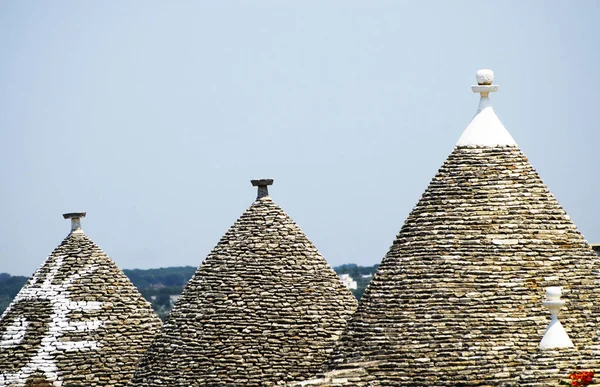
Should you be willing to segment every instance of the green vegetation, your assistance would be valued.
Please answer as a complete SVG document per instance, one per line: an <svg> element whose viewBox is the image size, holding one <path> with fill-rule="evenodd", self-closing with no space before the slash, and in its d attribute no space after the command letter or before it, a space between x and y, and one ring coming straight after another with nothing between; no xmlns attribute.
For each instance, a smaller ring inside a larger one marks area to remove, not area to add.
<svg viewBox="0 0 600 387"><path fill-rule="evenodd" d="M188 266L182 267L172 267L153 269L131 269L125 269L124 272L138 289L142 289L156 287L177 287L184 286L194 274L196 270L196 267Z"/></svg>
<svg viewBox="0 0 600 387"><path fill-rule="evenodd" d="M143 269L124 270L124 272L138 289L145 299L149 301L159 316L164 320L172 308L174 301L181 293L184 287L195 273L196 268L191 266L184 266L141 270ZM357 282L358 288L351 291L359 300L379 265L365 267L354 264L346 264L333 268L339 274L348 274ZM14 276L4 273L0 273L0 313L2 313L27 281L28 277Z"/></svg>
<svg viewBox="0 0 600 387"><path fill-rule="evenodd" d="M124 272L138 289L145 299L151 302L153 308L162 320L164 320L172 308L174 297L180 295L184 287L191 278L197 269L191 266L185 266L183 267L173 267L154 269L135 269L131 270L125 269Z"/></svg>
<svg viewBox="0 0 600 387"><path fill-rule="evenodd" d="M4 311L23 286L24 286L28 279L27 277L19 276L12 276L6 273L0 273L0 314L4 312Z"/></svg>

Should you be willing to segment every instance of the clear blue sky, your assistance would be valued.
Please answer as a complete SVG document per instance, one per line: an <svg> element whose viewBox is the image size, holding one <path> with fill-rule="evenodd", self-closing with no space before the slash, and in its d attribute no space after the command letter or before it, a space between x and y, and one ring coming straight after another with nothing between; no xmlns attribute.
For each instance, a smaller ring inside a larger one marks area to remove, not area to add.
<svg viewBox="0 0 600 387"><path fill-rule="evenodd" d="M552 191L590 242L600 242L600 181L598 177L600 137L597 113L600 103L600 1L492 1L202 1L51 1L0 1L0 271L29 276L69 232L69 223L61 218L63 212L88 211L83 230L124 269L200 264L222 235L256 197L251 178L275 178L270 196L291 215L332 265L353 262L366 265L377 264L386 253L401 225L475 113L478 97L469 91L478 68L493 68L500 91L492 96L496 112Z"/></svg>

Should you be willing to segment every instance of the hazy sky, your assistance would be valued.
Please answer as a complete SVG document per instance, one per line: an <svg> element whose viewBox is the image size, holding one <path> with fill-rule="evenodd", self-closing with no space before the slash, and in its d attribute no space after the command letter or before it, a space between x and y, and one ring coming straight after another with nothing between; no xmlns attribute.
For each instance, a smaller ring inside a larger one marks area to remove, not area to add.
<svg viewBox="0 0 600 387"><path fill-rule="evenodd" d="M0 1L0 271L29 276L70 231L62 212L88 211L82 229L124 269L199 264L229 227L255 199L256 189L248 181L253 178L275 178L270 195L300 226L333 266L343 263L376 264L384 256L405 219L475 113L479 97L470 91L478 68L493 68L500 90L491 97L497 114L589 242L600 242L599 128L597 113L600 106L600 2L596 1L240 1Z"/></svg>

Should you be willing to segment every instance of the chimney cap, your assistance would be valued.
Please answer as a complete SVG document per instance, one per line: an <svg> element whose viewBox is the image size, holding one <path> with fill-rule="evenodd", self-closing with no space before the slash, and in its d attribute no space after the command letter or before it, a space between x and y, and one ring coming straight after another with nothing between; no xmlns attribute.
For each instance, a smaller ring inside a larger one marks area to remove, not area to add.
<svg viewBox="0 0 600 387"><path fill-rule="evenodd" d="M71 221L71 233L84 233L81 229L81 223L80 219L86 216L86 212L74 212L72 213L67 213L63 214L64 219L70 219Z"/></svg>
<svg viewBox="0 0 600 387"><path fill-rule="evenodd" d="M251 180L252 187L253 186L254 186L258 187L257 200L264 197L268 197L269 196L268 191L268 186L272 185L273 183L273 179L257 179L255 180Z"/></svg>
<svg viewBox="0 0 600 387"><path fill-rule="evenodd" d="M86 216L86 212L73 212L71 213L67 213L63 214L63 218L66 219L75 219L82 218Z"/></svg>
<svg viewBox="0 0 600 387"><path fill-rule="evenodd" d="M251 180L251 182L252 186L256 186L260 187L273 185L274 180L272 179L254 179L256 180Z"/></svg>

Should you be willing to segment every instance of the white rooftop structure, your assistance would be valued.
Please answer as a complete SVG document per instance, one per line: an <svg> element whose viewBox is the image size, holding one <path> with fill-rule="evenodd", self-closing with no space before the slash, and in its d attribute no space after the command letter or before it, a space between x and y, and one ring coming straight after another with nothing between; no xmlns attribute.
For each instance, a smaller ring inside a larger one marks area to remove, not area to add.
<svg viewBox="0 0 600 387"><path fill-rule="evenodd" d="M560 299L562 292L561 287L556 286L546 288L546 296L547 300L543 301L543 305L549 309L551 314L551 320L547 329L540 343L540 348L543 349L566 348L574 346L568 335L558 318L558 314L561 308L565 303L565 301Z"/></svg>
<svg viewBox="0 0 600 387"><path fill-rule="evenodd" d="M456 146L517 146L516 142L501 122L495 113L489 97L489 93L498 91L499 86L493 84L494 74L492 70L486 69L478 70L476 76L478 85L471 86L473 93L480 93L481 99L476 114L459 139Z"/></svg>

